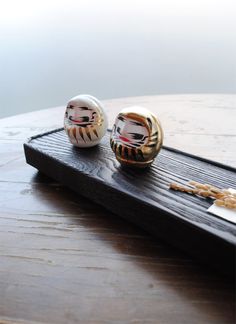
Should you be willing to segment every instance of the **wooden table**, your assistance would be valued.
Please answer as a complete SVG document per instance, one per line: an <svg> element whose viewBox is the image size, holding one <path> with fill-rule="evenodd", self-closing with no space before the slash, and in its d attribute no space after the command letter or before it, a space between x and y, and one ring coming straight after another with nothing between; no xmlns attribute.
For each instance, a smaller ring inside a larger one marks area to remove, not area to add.
<svg viewBox="0 0 236 324"><path fill-rule="evenodd" d="M62 125L64 107L59 107L11 117L0 120L0 162L0 323L182 323L235 323L235 292L233 284L210 269L205 268L181 252L151 237L140 229L115 216L43 175L25 163L22 144L28 137ZM171 146L221 162L236 166L236 95L180 95L127 98L104 101L111 125L117 112L122 108L131 105L143 105L157 113L162 122L165 132L165 145Z"/></svg>

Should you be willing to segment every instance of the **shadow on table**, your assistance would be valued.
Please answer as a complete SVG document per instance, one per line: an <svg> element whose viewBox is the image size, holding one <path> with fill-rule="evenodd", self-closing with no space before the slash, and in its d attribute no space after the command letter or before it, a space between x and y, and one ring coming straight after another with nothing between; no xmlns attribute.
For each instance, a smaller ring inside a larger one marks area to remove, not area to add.
<svg viewBox="0 0 236 324"><path fill-rule="evenodd" d="M219 316L222 316L222 324L225 320L230 322L234 320L234 288L227 279L216 273L212 269L206 268L181 252L165 243L153 238L148 234L142 230L91 202L87 199L74 193L68 189L56 183L51 179L38 172L32 179L32 184L36 186L38 195L46 201L47 206L57 210L77 226L84 228L97 240L113 248L113 256L125 261L129 260L138 268L147 273L151 276L152 282L147 289L154 289L156 285L160 284L175 293L178 297L187 301L196 309L204 313L209 314L215 313ZM224 312L222 310L222 302L226 308ZM102 256L106 259L106 253Z"/></svg>

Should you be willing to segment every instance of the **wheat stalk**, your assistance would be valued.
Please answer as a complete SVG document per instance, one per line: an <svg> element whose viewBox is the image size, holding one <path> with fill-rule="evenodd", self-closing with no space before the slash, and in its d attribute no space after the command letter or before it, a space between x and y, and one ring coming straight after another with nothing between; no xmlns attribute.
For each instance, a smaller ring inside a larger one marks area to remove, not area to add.
<svg viewBox="0 0 236 324"><path fill-rule="evenodd" d="M236 209L236 195L235 193L231 193L229 190L225 189L221 189L214 186L208 184L204 184L197 182L193 181L189 181L188 184L190 187L175 183L171 183L170 185L170 189L171 189L192 194L198 195L202 197L209 198L213 199L215 205L225 207L231 209Z"/></svg>

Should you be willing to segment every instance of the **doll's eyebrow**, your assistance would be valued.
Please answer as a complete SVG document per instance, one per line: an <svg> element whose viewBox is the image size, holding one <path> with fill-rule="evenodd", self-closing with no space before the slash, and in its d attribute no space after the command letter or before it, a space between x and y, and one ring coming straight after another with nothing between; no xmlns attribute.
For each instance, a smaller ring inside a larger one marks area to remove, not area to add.
<svg viewBox="0 0 236 324"><path fill-rule="evenodd" d="M126 121L125 120L122 116L118 116L118 119L122 121Z"/></svg>
<svg viewBox="0 0 236 324"><path fill-rule="evenodd" d="M77 107L81 110L91 110L93 109L89 109L88 107Z"/></svg>
<svg viewBox="0 0 236 324"><path fill-rule="evenodd" d="M71 109L77 108L83 111L88 110L93 110L87 107L79 107L71 105L66 106L68 107L66 108Z"/></svg>
<svg viewBox="0 0 236 324"><path fill-rule="evenodd" d="M132 121L129 122L133 124L133 125L142 126L143 126L143 124L138 122Z"/></svg>

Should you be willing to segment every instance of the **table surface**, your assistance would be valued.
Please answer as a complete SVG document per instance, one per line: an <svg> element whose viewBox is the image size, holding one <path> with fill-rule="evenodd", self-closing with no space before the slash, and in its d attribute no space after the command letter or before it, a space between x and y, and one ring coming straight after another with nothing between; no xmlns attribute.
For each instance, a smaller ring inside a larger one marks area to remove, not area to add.
<svg viewBox="0 0 236 324"><path fill-rule="evenodd" d="M231 282L172 247L151 237L145 232L101 208L43 175L25 163L22 144L28 137L62 125L64 106L6 118L0 121L0 242L0 323L189 323L235 323L235 289ZM231 165L236 167L236 95L166 95L116 99L103 101L111 124L120 109L133 105L142 105L156 113L162 122L165 133L165 145Z"/></svg>

